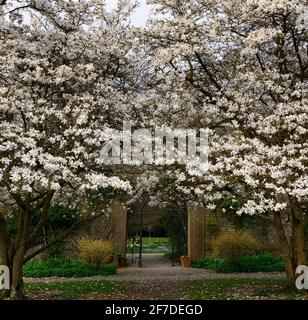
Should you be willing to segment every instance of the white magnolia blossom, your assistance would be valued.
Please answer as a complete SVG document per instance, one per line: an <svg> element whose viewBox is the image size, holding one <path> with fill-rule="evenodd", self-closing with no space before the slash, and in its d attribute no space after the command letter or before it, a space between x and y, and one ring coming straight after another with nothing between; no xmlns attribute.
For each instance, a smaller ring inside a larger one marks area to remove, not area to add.
<svg viewBox="0 0 308 320"><path fill-rule="evenodd" d="M16 196L24 202L30 194L31 201L48 191L58 194L63 188L72 187L75 191L111 187L116 190L130 191L130 185L111 172L107 174L102 164L96 164L103 146L110 136L110 128L117 126L129 111L132 104L128 92L132 92L130 85L134 76L135 59L130 50L136 45L135 31L128 23L130 13L134 6L128 1L120 1L117 8L112 11L107 11L101 1L61 1L25 0L17 2L9 1L1 8L0 45L0 194L6 194L14 200Z"/></svg>
<svg viewBox="0 0 308 320"><path fill-rule="evenodd" d="M308 74L306 70L308 65L307 46L308 36L307 31L297 29L299 6L307 3L299 0L289 1L276 0L252 1L231 0L227 1L167 1L153 0L149 2L156 5L157 16L153 16L150 27L144 32L145 41L149 44L153 61L158 70L156 92L159 99L157 107L171 125L212 129L209 153L209 170L201 177L190 170L191 162L185 167L179 167L180 173L171 172L170 202L178 191L185 198L189 195L213 208L219 199L236 197L241 198L241 206L237 209L239 213L269 215L273 212L280 212L294 202L300 203L308 198L307 188L308 136Z"/></svg>

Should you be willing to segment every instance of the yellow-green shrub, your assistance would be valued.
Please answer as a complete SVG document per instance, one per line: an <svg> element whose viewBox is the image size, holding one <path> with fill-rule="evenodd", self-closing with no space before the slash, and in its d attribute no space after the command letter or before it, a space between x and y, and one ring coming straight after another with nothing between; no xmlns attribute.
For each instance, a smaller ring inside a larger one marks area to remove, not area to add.
<svg viewBox="0 0 308 320"><path fill-rule="evenodd" d="M230 232L231 233L220 234L213 242L213 255L217 257L233 261L238 261L245 256L250 255L257 253L262 248L260 241L248 233L244 233Z"/></svg>
<svg viewBox="0 0 308 320"><path fill-rule="evenodd" d="M111 256L113 251L113 243L110 241L96 240L92 240L82 239L78 241L78 247L79 257L83 260L99 269L102 265L107 263Z"/></svg>

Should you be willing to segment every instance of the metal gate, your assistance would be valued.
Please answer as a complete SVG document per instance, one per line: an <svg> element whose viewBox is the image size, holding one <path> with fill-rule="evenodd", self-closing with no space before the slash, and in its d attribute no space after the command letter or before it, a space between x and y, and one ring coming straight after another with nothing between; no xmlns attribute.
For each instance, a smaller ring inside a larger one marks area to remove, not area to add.
<svg viewBox="0 0 308 320"><path fill-rule="evenodd" d="M136 234L134 236L127 239L128 252L130 255L130 262L132 265L137 264L141 269L142 265L142 242L143 220L143 212L136 214L134 212L130 212L130 216L128 220L128 227L127 225L128 230L132 229L133 230L137 230ZM126 233L129 234L129 232Z"/></svg>
<svg viewBox="0 0 308 320"><path fill-rule="evenodd" d="M127 226L127 230L133 230L135 235L128 236L132 232L127 232L128 237L127 240L127 251L130 256L128 258L131 265L136 265L142 268L143 266L143 238L142 240L144 225L144 213L143 208L137 212L129 211L129 217L127 220L128 225ZM176 212L172 212L171 217L171 236L177 235L177 226L179 219L179 214ZM174 241L171 241L171 266L177 266L176 254L176 250L174 245Z"/></svg>

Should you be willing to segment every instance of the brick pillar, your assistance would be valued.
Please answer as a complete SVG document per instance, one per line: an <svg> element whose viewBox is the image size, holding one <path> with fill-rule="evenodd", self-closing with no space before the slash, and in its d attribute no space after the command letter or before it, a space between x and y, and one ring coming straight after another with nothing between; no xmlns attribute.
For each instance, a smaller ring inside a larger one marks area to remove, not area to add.
<svg viewBox="0 0 308 320"><path fill-rule="evenodd" d="M192 260L196 260L204 258L205 254L205 220L204 222L205 216L205 208L199 205L191 203L187 203L188 213L188 255Z"/></svg>
<svg viewBox="0 0 308 320"><path fill-rule="evenodd" d="M111 216L111 232L112 238L114 245L114 251L124 256L126 255L126 240L127 218L127 210L118 199L113 199L111 207L112 211Z"/></svg>

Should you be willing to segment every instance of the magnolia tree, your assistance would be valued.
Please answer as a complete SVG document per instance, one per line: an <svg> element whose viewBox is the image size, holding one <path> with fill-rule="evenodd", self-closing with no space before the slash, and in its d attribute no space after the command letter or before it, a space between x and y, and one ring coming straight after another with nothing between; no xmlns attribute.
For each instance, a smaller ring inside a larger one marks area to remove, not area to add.
<svg viewBox="0 0 308 320"><path fill-rule="evenodd" d="M123 120L131 120L136 129L164 126L181 129L210 129L209 168L207 173L195 169L195 159L189 159L183 164L166 167L158 163L140 169L146 173L139 178L133 201L147 192L152 194L152 203L198 201L213 209L221 199L230 198L236 205L238 214L257 215L274 225L280 243L289 281L293 284L297 265L306 263L304 243L304 227L305 219L303 206L308 194L307 163L307 94L308 66L307 47L308 33L300 24L299 7L307 1L295 0L226 0L150 0L157 13L138 40L139 31L129 25L129 15L135 5L126 0L121 0L113 11L107 12L103 0L77 1L55 0L1 0L0 6L0 262L10 268L12 288L8 293L14 299L22 296L22 264L42 249L28 253L46 224L50 205L58 199L76 205L88 197L93 200L129 190L131 185L121 179L131 168L105 165L101 157L102 147L116 131L110 129L122 130ZM6 225L10 218L18 222L17 237L9 237ZM33 227L33 214L41 216Z"/></svg>
<svg viewBox="0 0 308 320"><path fill-rule="evenodd" d="M149 28L144 31L144 38L157 71L157 81L156 90L159 97L158 106L168 101L170 95L164 100L166 93L172 92L174 100L169 103L170 122L178 123L182 120L187 125L211 128L212 138L209 151L209 171L206 175L188 177L173 184L177 189L182 185L188 193L198 196L199 200L213 210L221 198L231 198L236 205L238 214L257 215L274 226L280 243L290 285L294 285L296 266L307 263L304 242L304 231L305 223L304 204L308 196L307 162L308 158L307 130L308 116L307 108L308 88L308 60L307 51L308 31L301 26L300 7L307 1L293 0L240 1L236 0L222 1L213 0L179 1L150 0L156 7L157 17L153 17Z"/></svg>
<svg viewBox="0 0 308 320"><path fill-rule="evenodd" d="M104 190L104 196L121 191L127 192L130 188L129 183L124 181L109 167L103 166L99 160L102 147L109 135L108 127L117 128L128 112L134 89L133 83L135 78L133 71L136 63L133 52L136 33L129 25L129 16L134 7L127 1L121 0L113 11L106 11L104 1L73 1L18 0L18 1L1 1L0 12L0 203L0 264L9 266L11 277L11 288L7 293L12 298L20 298L22 294L22 267L25 262L51 244L27 254L40 235L48 218L49 208L52 202L58 199L65 201L69 196L80 202L92 190ZM18 225L16 237L9 237L6 226L8 219L15 219ZM33 226L33 214L40 214L38 222Z"/></svg>

